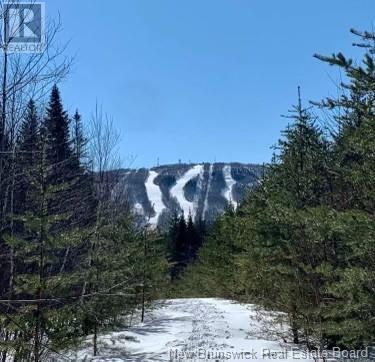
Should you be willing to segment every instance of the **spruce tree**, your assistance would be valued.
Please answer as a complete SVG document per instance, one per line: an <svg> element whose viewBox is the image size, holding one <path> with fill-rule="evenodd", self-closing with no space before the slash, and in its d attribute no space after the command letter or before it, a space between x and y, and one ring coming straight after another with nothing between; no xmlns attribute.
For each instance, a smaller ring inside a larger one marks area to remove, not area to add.
<svg viewBox="0 0 375 362"><path fill-rule="evenodd" d="M277 152L268 172L268 180L274 182L276 188L280 189L280 202L284 196L284 201L289 200L289 205L297 208L301 208L309 206L316 206L322 203L327 196L329 189L329 177L328 173L329 159L329 143L325 138L321 130L316 124L316 119L310 114L309 110L303 107L300 94L300 90L298 87L298 101L297 105L293 107L290 113L287 117L291 122L282 133L282 137L278 142L276 149Z"/></svg>
<svg viewBox="0 0 375 362"><path fill-rule="evenodd" d="M172 279L177 279L180 275L182 271L186 266L187 262L187 251L188 247L187 228L186 221L183 213L181 215L174 218L173 221L170 232L170 260L172 263L171 275Z"/></svg>
<svg viewBox="0 0 375 362"><path fill-rule="evenodd" d="M339 69L346 75L346 80L342 81L341 88L342 92L338 98L328 98L317 104L330 112L335 123L333 134L335 142L334 148L335 166L331 173L335 175L335 206L342 209L353 208L358 208L372 214L374 213L374 207L375 187L372 181L375 177L374 145L375 123L375 97L374 93L375 71L374 55L375 49L374 43L375 33L366 31L361 32L352 29L351 31L359 40L353 44L364 50L362 62L358 64L341 53L330 56L314 55L319 59Z"/></svg>
<svg viewBox="0 0 375 362"><path fill-rule="evenodd" d="M51 175L51 182L55 184L57 183L66 181L69 177L70 171L70 163L72 155L71 143L69 129L69 118L63 107L59 89L56 85L54 85L51 92L49 103L47 107L46 114L43 123L43 136L45 137L47 158L47 163L52 166L53 171Z"/></svg>
<svg viewBox="0 0 375 362"><path fill-rule="evenodd" d="M82 121L80 113L79 113L77 109L72 120L72 132L74 151L74 155L79 163L83 162L83 160L86 155L86 147L87 141L85 137L84 138L83 130Z"/></svg>
<svg viewBox="0 0 375 362"><path fill-rule="evenodd" d="M162 239L156 233L145 230L138 233L134 232L131 217L122 214L117 220L102 218L101 224L97 224L95 232L91 240L92 246L90 252L87 256L87 266L84 270L82 281L85 285L79 315L82 322L83 334L92 334L93 355L97 355L99 351L98 336L100 332L120 326L123 322L120 315L133 313L138 306L142 308L141 317L144 318L145 308L150 301L159 296L166 283L167 265L165 254L165 248L161 243Z"/></svg>
<svg viewBox="0 0 375 362"><path fill-rule="evenodd" d="M346 346L361 347L372 344L375 328L374 317L375 303L373 286L375 278L374 259L374 208L375 189L373 181L375 177L375 101L374 88L375 78L374 47L375 33L366 31L362 32L351 29L351 32L360 40L353 43L364 51L362 62L358 63L340 53L329 56L316 55L317 58L341 70L347 76L341 85L343 92L336 98L328 98L317 104L321 107L330 111L336 126L333 133L334 140L332 174L333 174L332 207L341 212L338 217L340 221L340 226L345 229L349 224L354 233L348 230L339 245L346 251L335 268L336 282L331 285L329 290L336 302L329 306L330 316L327 333L333 340Z"/></svg>
<svg viewBox="0 0 375 362"><path fill-rule="evenodd" d="M95 210L97 202L95 199L94 182L95 175L88 169L89 167L87 160L87 140L84 134L82 122L82 118L77 109L72 119L72 138L71 142L73 146L72 158L70 164L70 175L75 180L76 186L81 192L78 194L72 195L73 202L79 206L74 209L74 222L82 226L86 226L95 221ZM73 201L76 197L77 201Z"/></svg>
<svg viewBox="0 0 375 362"><path fill-rule="evenodd" d="M74 293L79 284L77 279L75 270L67 266L69 259L60 257L69 248L73 249L82 246L79 238L72 232L56 231L56 225L68 217L63 211L51 211L49 204L54 201L59 200L69 184L61 184L56 186L49 183L51 168L47 162L46 144L41 139L40 151L38 155L35 167L28 173L28 181L33 185L30 196L35 206L33 210L20 213L17 218L22 225L22 233L13 232L5 236L6 243L13 251L15 259L14 288L6 325L7 330L15 336L6 347L17 360L28 360L38 362L52 351L67 347L77 336L77 319L73 316L71 306L78 298ZM79 265L78 258L75 264Z"/></svg>

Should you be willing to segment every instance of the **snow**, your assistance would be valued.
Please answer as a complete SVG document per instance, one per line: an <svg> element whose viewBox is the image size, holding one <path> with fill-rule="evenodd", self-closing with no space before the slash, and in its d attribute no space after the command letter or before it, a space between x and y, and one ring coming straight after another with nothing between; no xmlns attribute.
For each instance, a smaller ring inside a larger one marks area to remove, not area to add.
<svg viewBox="0 0 375 362"><path fill-rule="evenodd" d="M209 174L207 186L204 202L203 215L202 213L203 217L204 218L208 210L208 198L209 192L211 185L212 180L213 170L214 165L212 164L211 163L209 170Z"/></svg>
<svg viewBox="0 0 375 362"><path fill-rule="evenodd" d="M226 189L223 191L223 195L228 201L228 203L232 203L235 209L236 207L237 209L237 202L233 200L233 192L232 194L233 187L236 183L236 181L232 178L231 173L231 166L226 164L223 168L223 174L226 185Z"/></svg>
<svg viewBox="0 0 375 362"><path fill-rule="evenodd" d="M137 324L125 331L114 332L99 336L99 348L100 356L94 358L91 353L92 349L88 340L84 346L76 352L70 352L69 356L75 361L109 361L114 362L133 361L204 361L208 360L221 361L238 361L242 360L269 361L277 359L285 361L296 361L299 356L294 355L291 349L294 345L281 342L278 337L272 337L263 333L264 323L263 319L257 318L258 314L254 305L242 304L223 299L205 298L175 299L155 302L154 308L147 312L145 322ZM286 328L279 326L279 332ZM309 362L313 360L307 358L303 360ZM211 356L220 356L215 358Z"/></svg>
<svg viewBox="0 0 375 362"><path fill-rule="evenodd" d="M141 204L138 202L137 201L134 205L134 213L137 215L142 215L144 214L144 210L142 204Z"/></svg>
<svg viewBox="0 0 375 362"><path fill-rule="evenodd" d="M186 172L182 177L178 179L175 185L171 188L170 193L172 197L175 197L186 217L190 213L194 220L195 212L196 208L194 202L191 202L186 199L184 193L184 186L192 179L202 174L204 169L203 165L198 164L194 166Z"/></svg>
<svg viewBox="0 0 375 362"><path fill-rule="evenodd" d="M159 186L154 183L154 181L158 175L158 173L150 169L149 175L145 183L146 190L148 198L156 214L148 220L149 224L156 227L160 215L165 208L162 198L162 193Z"/></svg>

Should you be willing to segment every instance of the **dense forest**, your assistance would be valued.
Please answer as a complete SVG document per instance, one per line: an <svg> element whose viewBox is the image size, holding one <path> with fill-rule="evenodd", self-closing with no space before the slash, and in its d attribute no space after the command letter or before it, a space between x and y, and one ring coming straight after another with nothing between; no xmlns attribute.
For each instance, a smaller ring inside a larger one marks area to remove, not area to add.
<svg viewBox="0 0 375 362"><path fill-rule="evenodd" d="M115 328L121 321L121 317L138 310L143 320L146 305L158 296L170 277L164 239L150 228L135 229L130 211L124 196L113 190L116 179L116 171L120 166L117 150L119 136L112 119L98 105L84 125L78 110L73 114L66 113L58 84L69 75L73 60L65 56L65 46L58 45L57 36L61 30L60 22L51 22L46 28L46 47L43 52L30 54L8 53L2 42L0 135L0 361L31 361L51 360L51 355L63 355L66 348L78 345L84 337L91 336L94 356L98 353L97 336L104 330ZM2 10L6 15L6 5L2 3Z"/></svg>
<svg viewBox="0 0 375 362"><path fill-rule="evenodd" d="M303 106L299 90L297 103L287 116L291 120L275 147L274 158L257 186L236 211L230 210L218 220L200 250L197 262L188 268L179 287L184 295L219 296L256 304L270 310L285 312L282 318L290 325L294 343L302 343L310 349L340 347L345 348L362 348L373 344L375 333L375 93L374 33L351 31L359 39L355 45L364 50L363 62L357 63L340 53L329 56L314 55L320 60L340 69L346 80L340 86L340 95L337 99L329 98Z"/></svg>
<svg viewBox="0 0 375 362"><path fill-rule="evenodd" d="M115 191L116 171L119 167L117 148L119 137L112 120L97 105L90 120L82 120L78 110L73 114L67 114L58 85L68 75L71 63L64 55L64 49L54 45L60 24L53 24L47 30L47 47L44 52L23 57L5 52L1 63L0 136L0 361L44 361L75 346L88 336L92 337L93 355L98 355L98 334L123 325L123 317L137 312L143 321L147 306L155 299L173 296L206 296L223 297L256 304L266 310L285 312L279 316L290 325L293 341L310 349L338 347L359 348L372 345L375 334L375 80L375 33L352 31L365 55L359 64L340 53L328 57L316 55L321 61L339 68L346 77L339 88L341 96L304 105L299 89L297 103L287 116L291 120L275 148L274 156L256 187L237 208L231 206L212 226L178 213L170 220L170 228L165 232L145 226L136 227L125 196Z"/></svg>
<svg viewBox="0 0 375 362"><path fill-rule="evenodd" d="M111 136L111 126L101 118L95 120L91 141L98 157L84 164L87 145L82 129L81 118L77 111L70 120L63 106L58 88L54 84L43 118L39 115L35 101L31 99L28 103L12 149L6 144L3 155L3 192L2 196L1 283L1 321L2 357L4 362L8 351L18 360L41 360L46 353L63 349L86 335L92 334L95 355L97 334L104 329L115 326L120 315L131 311L155 297L152 293L165 279L167 263L159 237L152 231L134 229L129 211L112 192L112 175L108 172L106 164L111 156L108 146Z"/></svg>

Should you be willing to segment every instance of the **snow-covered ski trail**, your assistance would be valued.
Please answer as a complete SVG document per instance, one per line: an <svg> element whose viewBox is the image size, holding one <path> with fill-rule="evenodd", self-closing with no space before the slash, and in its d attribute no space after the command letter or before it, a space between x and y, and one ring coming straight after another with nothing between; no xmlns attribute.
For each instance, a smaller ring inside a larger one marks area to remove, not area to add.
<svg viewBox="0 0 375 362"><path fill-rule="evenodd" d="M194 203L189 201L185 198L184 191L184 186L192 179L200 175L204 171L204 166L199 164L200 165L196 165L184 173L184 175L178 179L175 185L171 188L170 193L172 197L175 197L186 217L190 213L194 219L196 209Z"/></svg>
<svg viewBox="0 0 375 362"><path fill-rule="evenodd" d="M162 193L159 186L154 183L155 178L158 176L158 173L150 169L149 174L149 175L145 183L146 190L148 198L155 212L155 215L150 218L148 222L149 222L149 224L153 226L157 225L158 219L160 215L165 208L165 206L162 199Z"/></svg>
<svg viewBox="0 0 375 362"><path fill-rule="evenodd" d="M203 214L203 218L206 218L206 214L208 210L208 197L211 186L214 165L212 164L210 164L209 170L209 174L208 179L206 191L204 201L204 206L202 216Z"/></svg>
<svg viewBox="0 0 375 362"><path fill-rule="evenodd" d="M226 164L223 168L223 174L226 185L226 188L223 193L224 197L228 200L228 203L232 203L235 209L236 207L237 209L237 203L233 198L233 187L236 183L236 181L232 178L231 171L231 166Z"/></svg>

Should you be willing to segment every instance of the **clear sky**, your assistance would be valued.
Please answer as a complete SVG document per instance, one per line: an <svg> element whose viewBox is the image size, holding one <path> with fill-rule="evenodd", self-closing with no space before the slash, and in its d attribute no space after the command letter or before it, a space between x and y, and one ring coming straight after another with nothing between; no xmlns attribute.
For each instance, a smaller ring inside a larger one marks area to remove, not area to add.
<svg viewBox="0 0 375 362"><path fill-rule="evenodd" d="M62 94L67 108L71 113L78 107L86 121L95 107L96 100L103 105L103 109L113 116L122 135L121 154L125 160L130 156L136 157L133 167L154 166L159 158L161 164L181 161L192 162L234 161L256 163L269 162L272 152L270 148L276 141L287 120L280 117L296 102L297 86L301 84L303 100L318 100L327 95L336 93L334 83L339 75L331 68L312 57L315 52L326 54L341 51L353 56L356 52L350 47L354 37L349 33L349 28L372 29L375 17L375 0L129 0L46 0L46 17L52 17L60 12L64 28L60 35L61 39L70 40L69 53L76 55L73 72L61 86Z"/></svg>

